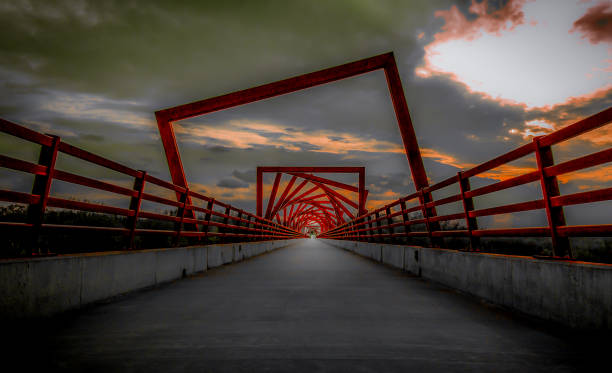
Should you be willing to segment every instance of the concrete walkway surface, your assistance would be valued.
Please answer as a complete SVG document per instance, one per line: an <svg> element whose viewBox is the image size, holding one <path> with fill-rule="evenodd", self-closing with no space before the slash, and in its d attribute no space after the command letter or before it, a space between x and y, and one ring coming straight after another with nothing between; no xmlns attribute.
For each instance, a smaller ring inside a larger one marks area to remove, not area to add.
<svg viewBox="0 0 612 373"><path fill-rule="evenodd" d="M39 368L45 371L106 372L486 372L566 372L596 369L596 361L605 347L587 336L526 320L443 287L330 246L318 240L304 239L290 246L241 263L224 266L199 275L149 290L135 293L56 318L7 327L12 347L4 350L20 369Z"/></svg>

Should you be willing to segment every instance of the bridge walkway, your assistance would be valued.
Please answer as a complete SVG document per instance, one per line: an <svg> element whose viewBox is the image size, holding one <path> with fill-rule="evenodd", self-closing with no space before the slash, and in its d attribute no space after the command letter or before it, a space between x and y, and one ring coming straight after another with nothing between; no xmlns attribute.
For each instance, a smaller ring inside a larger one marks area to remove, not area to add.
<svg viewBox="0 0 612 373"><path fill-rule="evenodd" d="M592 359L585 354L586 347L572 336L514 316L509 313L443 287L330 246L318 240L304 239L286 248L240 263L221 267L193 277L85 309L59 319L41 335L28 335L28 341L35 343L31 361L44 365L46 370L77 371L136 371L159 372L180 371L232 372L273 371L420 372L435 371L556 372L583 370Z"/></svg>

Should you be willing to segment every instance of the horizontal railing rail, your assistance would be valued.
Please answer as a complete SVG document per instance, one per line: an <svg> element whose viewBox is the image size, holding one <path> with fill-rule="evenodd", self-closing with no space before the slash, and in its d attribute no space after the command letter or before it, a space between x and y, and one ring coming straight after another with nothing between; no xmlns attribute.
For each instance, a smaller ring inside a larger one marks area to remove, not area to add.
<svg viewBox="0 0 612 373"><path fill-rule="evenodd" d="M557 176L612 162L612 148L607 149L556 164L554 162L551 147L606 125L612 121L612 107L601 112L544 136L536 137L529 143L500 156L401 198L327 231L322 233L320 237L334 239L376 241L405 237L428 237L435 247L435 238L454 237L467 237L470 241L468 249L478 251L480 237L551 237L554 257L572 258L569 237L603 237L612 236L612 224L582 225L566 225L563 207L568 206L612 200L612 191L611 187L564 195L560 194ZM474 209L473 198L490 194L539 180L542 198L488 208ZM546 213L548 225L541 227L479 229L477 218L481 217L543 209ZM536 160L536 169L492 184L474 189L470 189L470 179L533 153ZM459 193L425 203L423 196L453 185L458 185ZM436 216L434 207L461 202L463 212ZM463 229L443 230L433 223L453 220L463 222ZM409 231L412 225L422 225L421 231ZM422 216L410 219L410 213L420 212ZM394 231L403 226L403 232ZM408 207L407 203L417 203Z"/></svg>
<svg viewBox="0 0 612 373"><path fill-rule="evenodd" d="M304 235L290 228L235 207L184 187L173 184L150 175L145 171L137 170L63 142L59 137L40 133L4 119L0 119L0 132L16 137L41 146L38 164L0 154L0 167L27 173L34 175L34 183L31 193L20 191L0 189L0 201L27 205L27 222L0 221L0 228L23 229L28 231L28 238L31 242L28 254L47 253L45 248L38 247L39 237L42 232L55 230L96 231L123 235L127 237L125 248L134 248L134 238L139 235L149 235L154 234L172 236L176 246L182 237L210 238L223 239L261 240L298 238ZM48 207L116 215L125 217L125 227L90 226L53 224L43 222ZM130 198L129 208L109 206L99 203L71 200L50 195L52 180L58 180L74 185L82 186ZM58 169L54 166L59 152L133 178L133 188L128 188L104 181ZM138 227L139 219L150 219L174 223L173 229L146 229ZM143 200L176 209L173 215L141 210ZM145 191L148 184L179 197L177 201L165 196ZM206 205L199 206L198 202Z"/></svg>

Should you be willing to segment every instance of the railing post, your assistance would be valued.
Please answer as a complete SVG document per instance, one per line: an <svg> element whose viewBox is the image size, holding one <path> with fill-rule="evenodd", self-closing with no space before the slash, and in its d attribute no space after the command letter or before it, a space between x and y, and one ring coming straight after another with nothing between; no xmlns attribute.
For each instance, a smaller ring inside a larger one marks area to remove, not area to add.
<svg viewBox="0 0 612 373"><path fill-rule="evenodd" d="M242 225L241 219L243 214L242 210L238 210L237 219L236 221L235 219L235 225L239 227L243 226ZM242 230L239 228L238 228L234 230L234 233L239 234L241 234ZM242 238L236 238L236 240L240 240Z"/></svg>
<svg viewBox="0 0 612 373"><path fill-rule="evenodd" d="M460 189L464 212L466 224L466 228L468 232L470 243L470 251L479 251L479 247L480 239L473 236L472 231L478 229L477 219L469 216L470 211L474 211L474 205L472 197L466 197L465 194L471 189L470 182L468 177L463 178L463 174L461 171L457 173L457 177Z"/></svg>
<svg viewBox="0 0 612 373"><path fill-rule="evenodd" d="M128 249L134 249L134 244L135 232L141 205L142 197L144 190L146 179L147 172L140 169L140 175L135 178L133 186L133 190L137 192L137 196L132 196L130 199L129 209L134 211L134 215L128 217L126 221L126 225L129 230Z"/></svg>
<svg viewBox="0 0 612 373"><path fill-rule="evenodd" d="M393 223L393 219L389 217L391 214L391 208L389 207L387 207L385 211L386 211L387 221L387 225L392 225ZM390 233L390 240L393 244L395 241L395 237L393 236L394 232L394 228L393 227L389 227L387 228L389 235Z"/></svg>
<svg viewBox="0 0 612 373"><path fill-rule="evenodd" d="M257 229L256 234L258 234L258 237L256 237L255 241L259 241L263 240L263 237L261 237L263 234L262 229L263 231L263 227L260 225L262 224L261 221L262 217L258 216L255 220L254 227L255 228Z"/></svg>
<svg viewBox="0 0 612 373"><path fill-rule="evenodd" d="M568 237L562 237L558 235L557 227L566 225L563 208L562 206L552 207L551 202L551 197L559 196L560 192L558 182L556 176L548 177L543 170L547 167L554 165L554 160L551 146L540 146L539 137L534 137L533 140L540 181L545 208L551 236L553 252L553 256L558 257L572 257L572 253Z"/></svg>
<svg viewBox="0 0 612 373"><path fill-rule="evenodd" d="M437 240L434 240L432 233L431 224L429 220L428 211L426 207L426 201L425 203L424 193L422 189L419 190L419 196L420 194L419 200L421 204L421 208L423 216L425 220L425 224L428 237L433 248L434 247L439 247Z"/></svg>
<svg viewBox="0 0 612 373"><path fill-rule="evenodd" d="M406 241L408 238L408 234L407 236L408 230L408 225L405 224L409 221L409 217L407 212L406 201L402 198L400 198L400 207L402 211L402 216L404 231L404 236L406 237Z"/></svg>
<svg viewBox="0 0 612 373"><path fill-rule="evenodd" d="M362 225L361 226L359 229L363 230L369 228L369 224L367 224L366 219L367 221L367 217L364 216L361 220ZM365 240L367 243L367 236L369 233L370 232L365 232L363 231L359 233L360 238L360 242L361 240Z"/></svg>
<svg viewBox="0 0 612 373"><path fill-rule="evenodd" d="M174 241L173 246L178 246L179 244L181 234L186 210L187 210L187 204L189 200L189 190L190 189L186 188L185 192L181 194L180 202L182 203L182 206L178 208L176 216L180 218L179 223L175 224L176 228L176 235Z"/></svg>
<svg viewBox="0 0 612 373"><path fill-rule="evenodd" d="M205 245L206 244L208 244L208 234L210 231L210 223L212 215L211 212L213 210L214 206L214 201L216 201L212 198L207 202L207 206L206 208L209 212L205 214L206 225L202 228L205 229L204 234Z"/></svg>
<svg viewBox="0 0 612 373"><path fill-rule="evenodd" d="M424 215L427 220L428 228L428 232L436 231L441 230L441 225L438 221L430 222L429 219L437 216L437 212L435 206L433 207L424 207ZM431 192L425 192L422 187L419 191L420 195L419 199L421 204L425 205L428 203L434 202L433 195ZM444 247L444 241L443 237L435 237L430 233L429 235L431 243L433 247Z"/></svg>
<svg viewBox="0 0 612 373"><path fill-rule="evenodd" d="M229 206L227 206L225 210L225 215L229 216L231 212L231 207ZM222 221L224 225L227 225L229 221L229 217L224 217L223 221ZM229 231L230 230L225 227L223 227L220 231L223 233L228 233ZM223 241L224 243L229 241L229 239L228 238L224 236L219 236L222 237L223 237Z"/></svg>
<svg viewBox="0 0 612 373"><path fill-rule="evenodd" d="M246 215L246 219L244 219L248 221L245 223L245 227L247 228L244 233L250 236L251 235L250 226L251 217L250 215ZM251 237L247 237L246 239L247 241L251 241Z"/></svg>
<svg viewBox="0 0 612 373"><path fill-rule="evenodd" d="M30 243L28 247L29 254L42 254L41 250L39 246L39 240L50 190L53 178L58 151L61 137L50 135L53 139L50 146L42 145L39 155L38 164L47 167L47 171L45 175L35 175L31 194L40 196L39 203L33 205L29 205L27 211L27 222L33 225L32 233L30 237ZM48 247L46 251L48 254Z"/></svg>
<svg viewBox="0 0 612 373"><path fill-rule="evenodd" d="M380 214L378 210L375 214L376 225L377 229L376 231L379 236L379 240L383 241L382 240L382 236L381 238L380 235L382 235L381 223L380 218Z"/></svg>
<svg viewBox="0 0 612 373"><path fill-rule="evenodd" d="M372 222L371 214L367 216L368 226L368 230L367 235L368 233L367 242L372 242L373 239L372 234L373 236L373 231L374 225Z"/></svg>

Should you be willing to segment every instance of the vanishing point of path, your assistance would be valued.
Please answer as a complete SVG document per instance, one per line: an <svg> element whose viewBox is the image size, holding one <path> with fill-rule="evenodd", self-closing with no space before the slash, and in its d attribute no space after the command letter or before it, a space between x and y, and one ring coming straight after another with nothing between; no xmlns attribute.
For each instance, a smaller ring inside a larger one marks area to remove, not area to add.
<svg viewBox="0 0 612 373"><path fill-rule="evenodd" d="M135 293L105 304L100 304L47 323L55 325L40 336L29 334L28 363L38 363L47 371L130 372L405 372L437 372L460 371L487 372L558 372L591 370L585 363L594 361L587 354L590 349L569 333L553 332L553 328L538 327L536 323L515 318L506 312L440 286L327 245L319 240L306 239L274 252L150 290Z"/></svg>

